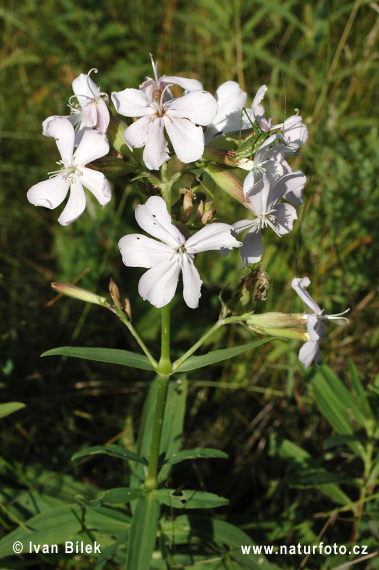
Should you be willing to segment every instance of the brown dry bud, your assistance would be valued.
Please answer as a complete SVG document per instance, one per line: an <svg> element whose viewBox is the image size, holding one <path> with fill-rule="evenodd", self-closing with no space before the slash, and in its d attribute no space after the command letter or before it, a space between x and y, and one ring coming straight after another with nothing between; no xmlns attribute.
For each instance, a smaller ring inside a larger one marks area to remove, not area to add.
<svg viewBox="0 0 379 570"><path fill-rule="evenodd" d="M123 310L123 308L120 299L120 295L119 290L112 278L110 279L109 288L110 294L114 303L115 307L121 310Z"/></svg>
<svg viewBox="0 0 379 570"><path fill-rule="evenodd" d="M124 311L128 320L131 320L131 306L130 302L128 298L126 298L123 300L124 304Z"/></svg>
<svg viewBox="0 0 379 570"><path fill-rule="evenodd" d="M202 200L200 200L200 202L196 212L195 219L196 222L200 220L202 217L204 213L204 201Z"/></svg>
<svg viewBox="0 0 379 570"><path fill-rule="evenodd" d="M179 192L183 194L183 204L184 214L182 218L182 223L186 223L190 218L192 214L193 210L193 199L195 196L191 189L184 189L179 190L181 191Z"/></svg>
<svg viewBox="0 0 379 570"><path fill-rule="evenodd" d="M202 217L201 220L204 225L213 219L216 214L217 210L218 209L212 209L211 204L212 206L212 201L210 201L205 204L205 212Z"/></svg>

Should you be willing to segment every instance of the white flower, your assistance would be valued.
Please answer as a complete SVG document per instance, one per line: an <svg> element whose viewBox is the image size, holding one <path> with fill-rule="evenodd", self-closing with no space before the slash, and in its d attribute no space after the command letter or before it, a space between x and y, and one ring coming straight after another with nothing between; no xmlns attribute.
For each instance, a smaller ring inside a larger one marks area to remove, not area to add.
<svg viewBox="0 0 379 570"><path fill-rule="evenodd" d="M89 130L85 131L78 147L74 153L75 132L71 123L65 117L54 117L44 122L44 128L47 135L56 139L57 146L62 159L57 163L61 166L60 170L50 173L50 178L33 186L27 193L28 200L34 205L54 209L62 203L70 189L69 199L63 211L58 220L62 225L68 225L77 219L84 211L86 204L86 199L83 186L91 192L103 207L111 200L111 191L109 183L102 173L86 167L86 164L107 154L109 150L109 144L105 134L95 130Z"/></svg>
<svg viewBox="0 0 379 570"><path fill-rule="evenodd" d="M247 94L242 90L237 82L233 81L227 81L218 88L215 94L215 98L218 104L218 109L216 115L213 120L208 126L204 134L206 143L208 141L219 132L225 133L239 130L241 126L241 130L251 128L251 124L243 113L241 117L242 110L245 106L247 98Z"/></svg>
<svg viewBox="0 0 379 570"><path fill-rule="evenodd" d="M266 176L255 182L254 173L250 172L244 181L243 190L246 199L245 206L257 217L253 220L244 219L233 224L237 234L249 229L243 241L241 252L241 257L245 266L260 261L263 253L263 246L261 234L262 229L268 226L279 236L290 232L297 217L295 208L289 204L283 203L277 203L283 198L288 199L288 194L292 202L298 204L302 202L302 192L306 179L302 172L298 171L284 175L271 189L270 183Z"/></svg>
<svg viewBox="0 0 379 570"><path fill-rule="evenodd" d="M252 118L253 122L255 119L259 124L261 129L266 132L270 131L271 123L271 117L267 120L264 116L265 109L261 103L267 90L267 86L263 84L258 90L254 98L253 102L251 106Z"/></svg>
<svg viewBox="0 0 379 570"><path fill-rule="evenodd" d="M163 91L164 91L164 101L167 101L173 98L172 94L168 86L173 84L178 85L187 91L198 90L204 90L201 82L197 80L184 78L176 76L168 76L164 75L159 78L158 75L158 62L154 62L151 53L150 55L154 73L154 79L147 77L146 81L142 83L139 87L140 90L144 91L148 98L151 99L159 100Z"/></svg>
<svg viewBox="0 0 379 570"><path fill-rule="evenodd" d="M126 235L118 242L124 265L134 267L142 267L150 269L140 278L138 289L140 295L158 308L165 306L172 300L177 287L180 271L183 277L183 294L185 302L191 309L198 306L201 294L200 290L202 282L198 272L194 265L195 254L203 251L228 249L242 245L232 235L233 226L222 223L215 223L203 228L186 240L177 227L173 224L165 203L161 197L156 196L149 198L144 205L138 205L135 212L136 220L141 228L160 241L138 234Z"/></svg>
<svg viewBox="0 0 379 570"><path fill-rule="evenodd" d="M299 352L299 359L304 365L306 370L314 360L317 366L320 359L319 345L325 330L324 320L336 320L343 324L350 321L346 318L341 316L350 310L348 309L342 313L334 315L324 315L323 311L311 297L305 289L310 285L310 281L307 276L302 278L294 278L291 283L292 287L303 301L313 312L313 314L306 314L305 317L307 321L307 328L309 336L309 340L302 346Z"/></svg>
<svg viewBox="0 0 379 570"><path fill-rule="evenodd" d="M90 77L90 74L93 70L96 74L98 70L94 68L86 74L80 74L77 78L73 80L72 86L74 93L70 100L71 115L67 117L74 126L78 125L78 141L80 140L84 129L93 128L105 133L109 125L110 117L108 107L109 100L107 94L100 91L100 89ZM75 97L77 101L77 105L71 102Z"/></svg>
<svg viewBox="0 0 379 570"><path fill-rule="evenodd" d="M125 130L124 139L130 149L144 147L143 158L147 168L153 170L158 170L163 163L169 160L168 145L164 133L165 129L179 160L185 163L193 162L202 157L204 150L204 134L201 125L206 126L213 120L217 110L217 102L209 92L194 90L181 97L164 102L164 91L158 101L149 98L144 91L133 89L125 89L124 91L112 93L112 100L118 112L126 117L142 117Z"/></svg>

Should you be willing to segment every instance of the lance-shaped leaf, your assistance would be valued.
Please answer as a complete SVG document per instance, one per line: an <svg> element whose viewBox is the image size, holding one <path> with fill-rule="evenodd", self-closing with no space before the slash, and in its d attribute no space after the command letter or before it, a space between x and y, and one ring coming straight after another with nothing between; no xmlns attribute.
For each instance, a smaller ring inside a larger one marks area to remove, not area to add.
<svg viewBox="0 0 379 570"><path fill-rule="evenodd" d="M112 156L107 156L96 160L88 164L88 167L101 172L105 174L124 175L130 173L135 167L135 162L131 158L127 156L119 157L119 158Z"/></svg>
<svg viewBox="0 0 379 570"><path fill-rule="evenodd" d="M173 372L183 372L198 369L233 357L271 341L274 338L266 338L246 344L235 347L213 351L201 356L190 356L182 365L173 364Z"/></svg>
<svg viewBox="0 0 379 570"><path fill-rule="evenodd" d="M84 500L81 500L81 503L91 507L100 505L104 504L115 505L124 505L142 497L144 493L143 489L128 487L120 487L118 488L110 489L104 492L100 497L95 500L88 501Z"/></svg>
<svg viewBox="0 0 379 570"><path fill-rule="evenodd" d="M147 465L149 464L146 459L138 455L133 452L126 449L121 446L113 444L114 445L100 446L96 446L84 449L74 454L71 459L73 461L83 457L99 454L105 454L114 457L120 458L120 459L133 461Z"/></svg>
<svg viewBox="0 0 379 570"><path fill-rule="evenodd" d="M214 494L200 491L190 490L185 490L179 491L172 489L160 489L153 492L154 497L161 503L174 508L187 509L206 508L210 509L227 505L229 500Z"/></svg>
<svg viewBox="0 0 379 570"><path fill-rule="evenodd" d="M86 347L59 347L45 352L40 356L67 356L102 362L123 365L150 371L154 370L146 356L128 351L118 349L114 349Z"/></svg>
<svg viewBox="0 0 379 570"><path fill-rule="evenodd" d="M215 458L228 459L228 455L224 452L216 449L208 448L198 448L200 447L190 450L185 450L179 451L167 459L163 460L162 465L172 465L181 462L185 460L193 459L208 458Z"/></svg>
<svg viewBox="0 0 379 570"><path fill-rule="evenodd" d="M136 508L133 516L128 545L128 550L126 568L132 570L150 570L151 566L151 560L155 545L158 527L158 520L160 509L159 501L150 494L145 497L138 500Z"/></svg>
<svg viewBox="0 0 379 570"><path fill-rule="evenodd" d="M25 404L20 402L7 402L9 403L0 404L0 418L6 417L7 416L25 407Z"/></svg>

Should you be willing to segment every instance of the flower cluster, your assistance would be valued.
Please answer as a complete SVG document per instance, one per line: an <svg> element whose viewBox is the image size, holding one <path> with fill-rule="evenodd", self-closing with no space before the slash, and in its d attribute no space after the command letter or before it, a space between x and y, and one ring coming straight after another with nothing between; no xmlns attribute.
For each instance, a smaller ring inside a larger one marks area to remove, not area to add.
<svg viewBox="0 0 379 570"><path fill-rule="evenodd" d="M214 96L203 89L202 83L196 79L158 75L158 66L152 57L153 77L147 77L138 89L129 87L111 94L111 100L117 112L128 120L125 124L109 110L109 97L96 84L89 75L97 69L78 76L72 83L74 93L69 102L71 116L49 116L43 123L43 135L55 138L61 158L58 170L49 173L49 179L34 185L26 195L31 204L52 209L58 207L69 193L69 198L58 220L63 225L69 225L82 214L86 206L85 188L92 193L103 208L111 199L111 187L103 173L105 163L116 169L128 162L136 180L144 180L141 188L149 197L145 204L137 206L135 214L139 226L156 239L137 234L126 235L119 242L124 265L149 269L140 279L138 289L141 296L157 307L163 307L172 300L182 273L184 300L190 308L198 307L202 282L194 263L195 256L202 251L217 250L225 257L232 248L240 248L242 261L245 266L259 262L263 254L262 231L269 226L279 238L290 232L297 217L295 206L302 204L306 176L299 170L293 172L288 161L307 140L308 131L298 112L279 124L272 125L272 118L266 116L263 101L267 88L264 84L259 88L250 107L246 109L247 95L235 81L227 81L218 88ZM238 198L241 207L250 217L230 224L213 221L217 210L201 200L194 220L190 223L200 170L206 171L214 162L219 175L224 176L234 189L219 186ZM310 339L300 351L300 359L307 367L312 360L318 361L318 346L323 330L322 320L326 318L304 290L308 283L305 279L293 281L292 285L302 298L314 311L314 315L306 317ZM171 192L182 196L185 213L181 221L189 224L184 229L171 214ZM185 189L175 186L185 172L187 177L192 176L194 186ZM242 242L237 241L236 236L247 230ZM226 148L230 140L235 146ZM239 182L248 170L244 182ZM180 162L188 165L184 170Z"/></svg>

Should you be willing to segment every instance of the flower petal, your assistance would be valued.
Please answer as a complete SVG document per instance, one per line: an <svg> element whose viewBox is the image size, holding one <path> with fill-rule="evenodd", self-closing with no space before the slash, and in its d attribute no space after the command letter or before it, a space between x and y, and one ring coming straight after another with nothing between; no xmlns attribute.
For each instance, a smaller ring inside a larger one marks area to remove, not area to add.
<svg viewBox="0 0 379 570"><path fill-rule="evenodd" d="M64 161L71 161L74 149L75 133L73 126L65 117L56 116L52 119L49 118L44 121L43 126L43 131L47 136L55 138L57 146L61 156Z"/></svg>
<svg viewBox="0 0 379 570"><path fill-rule="evenodd" d="M83 186L89 190L103 207L108 204L111 199L112 194L109 182L105 177L103 173L86 167L81 168L82 175L79 178Z"/></svg>
<svg viewBox="0 0 379 570"><path fill-rule="evenodd" d="M202 283L203 283L191 257L186 254L183 258L182 270L183 282L183 294L184 300L189 307L194 309L198 307L201 294L201 287Z"/></svg>
<svg viewBox="0 0 379 570"><path fill-rule="evenodd" d="M246 235L243 240L243 244L240 251L242 261L245 267L250 263L255 263L260 261L262 257L263 253L263 244L260 230L257 231L256 228L252 228Z"/></svg>
<svg viewBox="0 0 379 570"><path fill-rule="evenodd" d="M264 175L249 191L245 196L247 200L249 200L251 207L248 208L257 216L268 211L268 207L270 188L270 184L267 178Z"/></svg>
<svg viewBox="0 0 379 570"><path fill-rule="evenodd" d="M177 227L172 224L171 216L168 213L166 204L162 198L158 196L153 196L148 199L144 205L138 205L135 211L135 215L137 222L142 229L154 237L162 241L176 250L185 243L185 239Z"/></svg>
<svg viewBox="0 0 379 570"><path fill-rule="evenodd" d="M87 127L91 129L96 126L97 122L97 116L96 103L92 101L87 104L87 105L83 107L81 123L80 128Z"/></svg>
<svg viewBox="0 0 379 570"><path fill-rule="evenodd" d="M42 182L38 183L30 188L27 193L27 198L30 203L36 206L42 206L51 209L53 209L60 205L66 196L69 188L69 184L60 174Z"/></svg>
<svg viewBox="0 0 379 570"><path fill-rule="evenodd" d="M108 127L110 120L110 116L107 104L105 103L104 99L100 98L96 101L97 115L97 129L102 132L105 133Z"/></svg>
<svg viewBox="0 0 379 570"><path fill-rule="evenodd" d="M264 108L262 104L261 106L261 101L262 101L267 90L267 89L266 85L262 85L258 90L254 98L252 105L251 105L253 113L255 118L264 115Z"/></svg>
<svg viewBox="0 0 379 570"><path fill-rule="evenodd" d="M247 229L252 227L256 225L255 220L244 219L233 224L234 230L237 235L238 235Z"/></svg>
<svg viewBox="0 0 379 570"><path fill-rule="evenodd" d="M104 156L109 152L109 143L105 134L96 130L86 130L74 155L74 162L78 165L86 165L86 164Z"/></svg>
<svg viewBox="0 0 379 570"><path fill-rule="evenodd" d="M85 209L86 205L86 199L84 190L82 185L79 181L71 184L70 190L70 194L69 199L63 211L58 219L58 221L60 224L65 226L70 224L80 217Z"/></svg>
<svg viewBox="0 0 379 570"><path fill-rule="evenodd" d="M302 192L306 182L306 176L300 171L294 171L296 172L291 172L281 177L271 192L270 203L274 205L282 198L287 200L294 205L298 206L303 203L303 192Z"/></svg>
<svg viewBox="0 0 379 570"><path fill-rule="evenodd" d="M173 254L172 248L161 242L139 234L129 234L120 239L118 243L122 256L123 263L127 266L134 267L139 267L150 268L165 261L169 261Z"/></svg>
<svg viewBox="0 0 379 570"><path fill-rule="evenodd" d="M309 368L313 361L318 365L318 363L320 360L319 342L314 342L316 341L309 340L302 346L300 350L298 355L299 359L304 365L305 369Z"/></svg>
<svg viewBox="0 0 379 570"><path fill-rule="evenodd" d="M206 126L212 122L217 112L217 103L214 97L210 93L205 91L195 90L181 97L171 100L164 104L165 114L172 118L184 118L188 119L194 123L199 125Z"/></svg>
<svg viewBox="0 0 379 570"><path fill-rule="evenodd" d="M275 220L274 225L279 235L283 235L289 233L293 228L293 223L297 218L297 214L295 208L289 204L285 203L280 203L275 206Z"/></svg>
<svg viewBox="0 0 379 570"><path fill-rule="evenodd" d="M180 270L180 256L178 255L169 261L164 261L154 266L145 273L140 279L138 287L138 292L144 300L147 300L156 307L160 308L168 304L172 299L175 293L177 287Z"/></svg>
<svg viewBox="0 0 379 570"><path fill-rule="evenodd" d="M296 292L305 304L317 315L321 315L322 311L320 308L305 289L310 285L310 281L308 277L301 278L294 278L291 283L291 286Z"/></svg>
<svg viewBox="0 0 379 570"><path fill-rule="evenodd" d="M144 146L146 142L149 130L151 123L149 117L142 117L130 125L125 131L123 137L130 150L134 148L140 148Z"/></svg>
<svg viewBox="0 0 379 570"><path fill-rule="evenodd" d="M72 85L73 90L81 107L84 108L90 99L96 99L100 94L100 89L88 74L81 74L73 80Z"/></svg>
<svg viewBox="0 0 379 570"><path fill-rule="evenodd" d="M113 92L111 98L116 110L122 115L129 117L143 117L152 115L156 112L155 108L149 106L152 102L143 91L136 89L128 88L120 92Z"/></svg>
<svg viewBox="0 0 379 570"><path fill-rule="evenodd" d="M195 79L178 77L179 76L168 76L164 75L159 78L159 86L161 89L170 84L177 85L188 91L199 90L203 90L203 86L201 82Z"/></svg>
<svg viewBox="0 0 379 570"><path fill-rule="evenodd" d="M241 117L241 111L246 104L247 94L242 90L237 82L233 81L227 81L218 88L215 94L215 98L218 105L218 109L215 117L212 122L213 125L217 125L219 131L228 132L239 128Z"/></svg>
<svg viewBox="0 0 379 570"><path fill-rule="evenodd" d="M325 329L323 324L321 320L318 315L312 314L307 317L307 330L311 341L319 341L323 337Z"/></svg>
<svg viewBox="0 0 379 570"><path fill-rule="evenodd" d="M215 223L204 227L197 232L186 241L185 248L188 253L193 254L205 251L216 250L231 249L235 247L239 247L242 245L232 234L234 231L234 226L223 223Z"/></svg>
<svg viewBox="0 0 379 570"><path fill-rule="evenodd" d="M145 148L143 154L143 159L146 165L149 170L158 170L164 162L169 161L168 145L164 135L164 124L163 119L157 116L152 119L148 119L150 122L148 128L148 132L145 144Z"/></svg>
<svg viewBox="0 0 379 570"><path fill-rule="evenodd" d="M171 118L166 113L163 117L165 128L173 146L175 152L179 160L184 163L191 163L201 158L204 151L204 137L202 128L199 126L195 126L189 119Z"/></svg>

